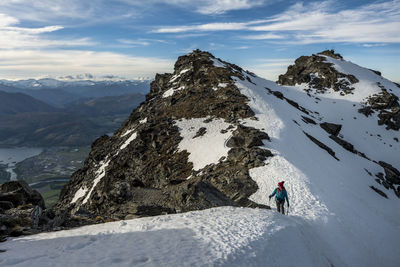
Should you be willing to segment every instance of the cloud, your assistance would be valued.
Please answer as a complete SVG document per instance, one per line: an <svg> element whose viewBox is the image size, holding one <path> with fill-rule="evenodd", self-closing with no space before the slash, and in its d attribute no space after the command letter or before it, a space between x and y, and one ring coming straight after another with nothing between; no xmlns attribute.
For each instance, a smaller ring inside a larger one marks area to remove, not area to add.
<svg viewBox="0 0 400 267"><path fill-rule="evenodd" d="M287 11L277 15L272 18L273 22L268 24L249 27L248 30L257 31L280 32L289 32L289 43L300 43L304 44L315 43L350 42L356 43L365 42L377 42L396 43L400 42L400 36L399 32L400 26L400 1L396 0L393 1L382 2L365 5L355 9L342 10L337 12L333 9L331 1L326 1L321 3L305 5L301 3L294 5Z"/></svg>
<svg viewBox="0 0 400 267"><path fill-rule="evenodd" d="M195 25L187 26L178 26L162 27L152 31L152 32L157 33L178 33L194 31L223 31L238 30L242 30L247 28L248 23L208 23L206 24Z"/></svg>
<svg viewBox="0 0 400 267"><path fill-rule="evenodd" d="M199 2L206 2L204 3L198 3L197 11L202 14L220 14L224 13L228 11L235 10L249 9L258 6L262 5L267 1L236 0L208 0L206 1L196 1Z"/></svg>
<svg viewBox="0 0 400 267"><path fill-rule="evenodd" d="M17 18L4 14L0 14L0 49L9 49L16 48L14 49L33 48L56 47L65 46L69 47L74 46L85 46L92 45L96 44L88 38L70 39L51 39L43 37L42 34L49 33L61 30L65 27L57 25L33 28L21 27L15 26L21 23Z"/></svg>
<svg viewBox="0 0 400 267"><path fill-rule="evenodd" d="M256 20L245 22L228 22L160 27L151 32L158 33L208 32L216 31L232 31L237 30L251 32L258 32L258 34L247 35L241 36L241 38L255 40L279 39L282 43L292 44L331 43L339 42L348 43L400 43L400 36L399 32L400 26L400 0L391 0L393 1L379 2L365 5L352 9L337 10L335 1L329 1L317 2L306 4L298 3L281 13L263 20Z"/></svg>
<svg viewBox="0 0 400 267"><path fill-rule="evenodd" d="M36 50L0 50L0 68L1 78L10 79L20 79L30 77L34 78L47 76L54 77L64 76L67 73L73 76L79 75L83 73L90 73L98 77L103 76L107 73L114 74L130 78L134 78L138 76L152 77L157 73L162 73L172 71L174 61L160 58L130 56L125 54L106 52L98 52L78 50L50 50L46 51Z"/></svg>
<svg viewBox="0 0 400 267"><path fill-rule="evenodd" d="M260 40L277 39L281 39L285 38L285 36L271 33L267 33L267 34L254 35L242 36L243 39L256 40Z"/></svg>
<svg viewBox="0 0 400 267"><path fill-rule="evenodd" d="M151 43L149 41L140 39L138 40L122 39L118 39L117 41L122 44L132 46L147 46Z"/></svg>

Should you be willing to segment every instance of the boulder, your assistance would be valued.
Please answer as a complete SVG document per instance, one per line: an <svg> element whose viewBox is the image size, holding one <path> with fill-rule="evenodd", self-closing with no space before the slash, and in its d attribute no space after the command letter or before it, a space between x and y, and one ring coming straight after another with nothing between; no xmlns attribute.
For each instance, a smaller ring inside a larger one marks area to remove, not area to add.
<svg viewBox="0 0 400 267"><path fill-rule="evenodd" d="M0 186L0 201L9 201L15 206L30 204L40 206L41 208L45 208L45 204L43 199L39 192L30 188L28 184L24 181L8 181Z"/></svg>

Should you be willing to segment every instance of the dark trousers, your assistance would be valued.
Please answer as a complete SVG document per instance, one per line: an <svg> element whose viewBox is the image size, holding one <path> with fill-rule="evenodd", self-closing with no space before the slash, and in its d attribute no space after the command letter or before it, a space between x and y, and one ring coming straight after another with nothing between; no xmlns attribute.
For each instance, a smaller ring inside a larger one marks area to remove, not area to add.
<svg viewBox="0 0 400 267"><path fill-rule="evenodd" d="M277 211L280 213L285 214L284 207L284 201L276 201Z"/></svg>

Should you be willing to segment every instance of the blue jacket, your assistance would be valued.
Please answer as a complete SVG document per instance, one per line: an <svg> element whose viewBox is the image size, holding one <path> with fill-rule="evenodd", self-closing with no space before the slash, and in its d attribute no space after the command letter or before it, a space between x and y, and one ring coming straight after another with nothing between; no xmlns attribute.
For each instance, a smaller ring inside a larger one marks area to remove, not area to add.
<svg viewBox="0 0 400 267"><path fill-rule="evenodd" d="M285 198L289 206L289 202L287 192L285 188L284 187L283 191L280 191L279 188L276 188L270 196L269 196L270 198L274 196L275 195L276 195L275 198L276 201L284 202L285 200Z"/></svg>

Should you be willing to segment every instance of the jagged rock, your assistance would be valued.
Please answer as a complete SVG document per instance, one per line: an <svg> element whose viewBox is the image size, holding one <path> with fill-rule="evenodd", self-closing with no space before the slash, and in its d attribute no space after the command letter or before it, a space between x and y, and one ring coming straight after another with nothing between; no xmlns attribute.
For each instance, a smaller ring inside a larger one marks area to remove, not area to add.
<svg viewBox="0 0 400 267"><path fill-rule="evenodd" d="M395 94L387 92L387 91L382 85L378 83L378 85L382 90L379 94L375 94L368 97L366 101L363 103L363 107L360 109L358 111L368 117L370 115L376 111L378 114L378 125L386 125L386 130L393 130L398 131L400 128L400 107L399 98Z"/></svg>
<svg viewBox="0 0 400 267"><path fill-rule="evenodd" d="M262 140L266 140L270 141L270 139L267 133L263 132L260 131L254 128L250 128L239 125L236 131L233 132L233 136L229 139L226 145L229 147L241 147L250 148L256 146L260 146L264 145Z"/></svg>
<svg viewBox="0 0 400 267"><path fill-rule="evenodd" d="M325 150L333 157L337 160L339 161L339 160L336 156L334 151L329 147L309 134L303 131L303 132L310 140L316 144L321 148Z"/></svg>
<svg viewBox="0 0 400 267"><path fill-rule="evenodd" d="M324 122L320 124L320 127L326 131L328 133L332 135L337 136L339 133L343 125L337 124L332 123Z"/></svg>
<svg viewBox="0 0 400 267"><path fill-rule="evenodd" d="M326 50L315 55L309 56L302 56L295 60L295 64L290 66L285 74L279 76L277 83L284 85L288 85L292 86L299 84L307 83L309 86L309 90L314 90L319 93L323 93L330 88L336 91L340 91L345 94L350 94L355 89L351 86L359 80L352 75L350 75L338 72L332 65L332 64L326 61L324 56L327 56L341 60L343 59L341 55L335 54L333 50Z"/></svg>
<svg viewBox="0 0 400 267"><path fill-rule="evenodd" d="M343 60L343 58L340 54L336 53L335 52L333 49L331 50L326 50L319 53L317 54L322 55L329 56L329 57L341 60Z"/></svg>
<svg viewBox="0 0 400 267"><path fill-rule="evenodd" d="M44 200L38 191L31 189L28 184L24 181L10 181L0 185L0 201L8 201L12 203L16 207L20 205L25 205L30 203L31 204L40 206L41 208L45 208Z"/></svg>
<svg viewBox="0 0 400 267"><path fill-rule="evenodd" d="M350 143L334 135L330 135L329 137L345 149L349 151L349 152L356 153L358 152L354 149L354 146Z"/></svg>
<svg viewBox="0 0 400 267"><path fill-rule="evenodd" d="M395 168L391 165L383 161L379 161L379 166L380 164L383 168L385 172L385 176L386 180L392 184L400 184L400 171Z"/></svg>
<svg viewBox="0 0 400 267"><path fill-rule="evenodd" d="M254 113L247 104L248 100L234 84L232 77L251 80L240 67L226 62L219 61L224 68L214 65L215 58L209 53L196 50L189 54L178 58L172 74L157 74L143 103L133 111L130 117L112 137L104 136L95 141L83 168L73 174L70 181L61 191L60 200L54 207L58 220L57 225L66 226L93 221L98 216L114 219L121 219L187 211L227 205L259 207L269 208L255 203L248 199L257 189L257 185L251 178L248 171L252 167L265 165L264 160L273 154L263 147L263 140L269 140L268 133L240 124L241 119L254 118ZM199 170L194 170L187 151L178 149L181 139L179 122L194 118L201 119L204 125L194 130L192 142L203 139L209 133L208 124L213 124L215 120L222 120L230 126L219 131L222 135L232 131L232 136L226 145L231 148L226 157ZM84 220L71 218L85 209ZM78 192L83 192L81 197Z"/></svg>
<svg viewBox="0 0 400 267"><path fill-rule="evenodd" d="M8 236L16 236L37 233L46 228L47 219L46 214L42 212L45 208L44 201L40 193L35 190L31 189L27 183L23 181L10 181L0 185L0 238L4 239Z"/></svg>
<svg viewBox="0 0 400 267"><path fill-rule="evenodd" d="M307 123L310 123L316 125L317 123L313 120L310 118L305 116L301 116L303 121Z"/></svg>
<svg viewBox="0 0 400 267"><path fill-rule="evenodd" d="M370 188L380 195L385 198L389 198L388 197L384 192L377 188L373 186L370 186Z"/></svg>

